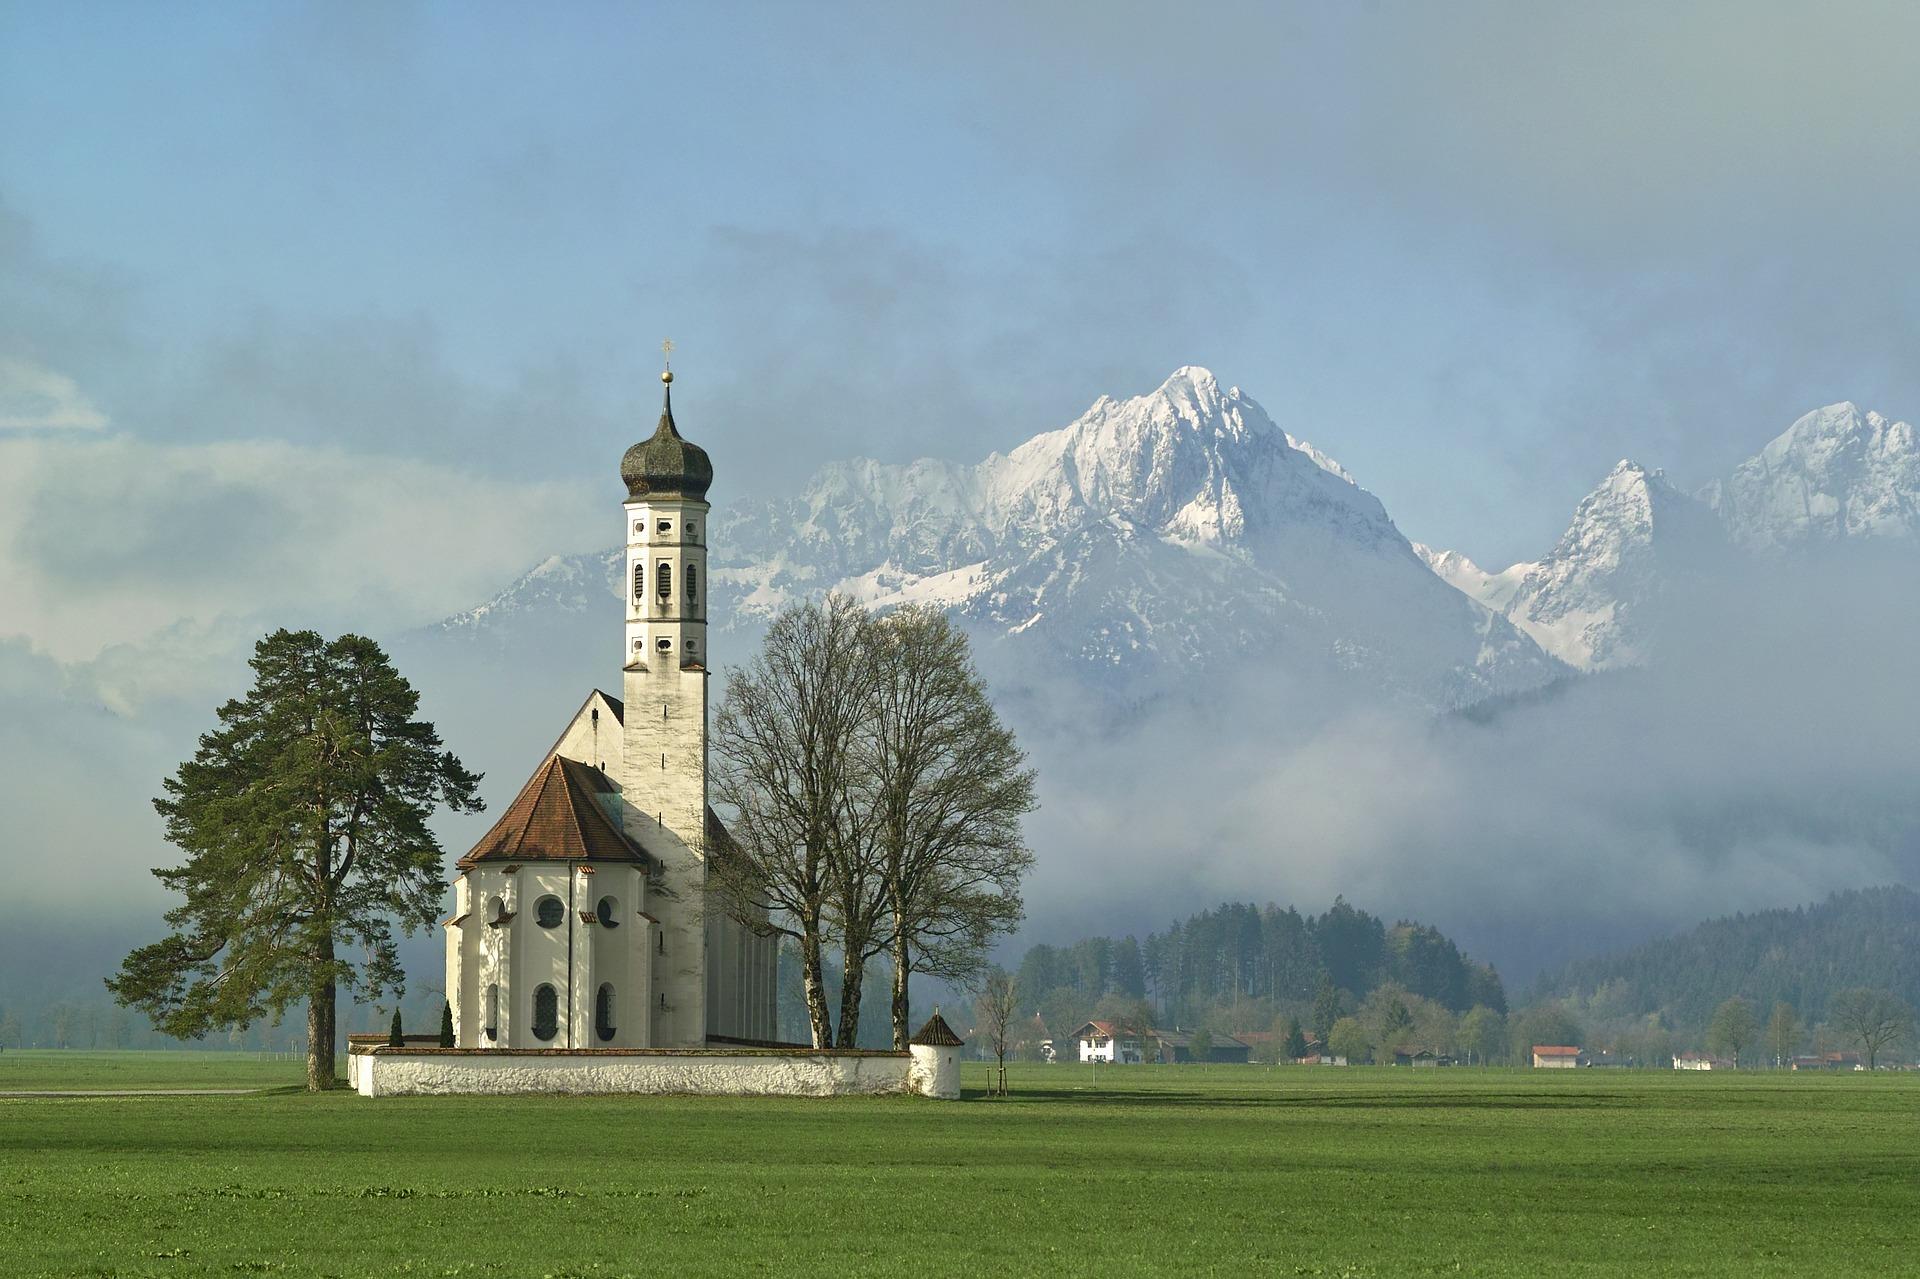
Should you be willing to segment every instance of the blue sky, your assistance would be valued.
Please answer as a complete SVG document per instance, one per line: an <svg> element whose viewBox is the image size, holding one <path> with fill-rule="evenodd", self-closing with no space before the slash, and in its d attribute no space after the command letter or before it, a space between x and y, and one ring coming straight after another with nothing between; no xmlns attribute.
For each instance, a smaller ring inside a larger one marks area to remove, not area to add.
<svg viewBox="0 0 1920 1279"><path fill-rule="evenodd" d="M1500 565L1550 547L1578 498L1622 455L1666 468L1688 488L1713 478L1810 407L1848 397L1900 417L1920 413L1920 244L1911 233L1920 131L1907 58L1920 26L1907 6L1719 6L982 4L914 14L894 5L0 4L0 353L69 388L106 421L95 433L171 450L251 440L426 464L482 486L548 482L603 498L613 457L653 414L659 337L679 342L683 422L723 460L717 493L795 486L818 460L849 455L977 457L1066 422L1100 394L1138 394L1184 363L1206 364L1343 462L1413 536ZM592 520L529 520L497 562L596 543Z"/></svg>

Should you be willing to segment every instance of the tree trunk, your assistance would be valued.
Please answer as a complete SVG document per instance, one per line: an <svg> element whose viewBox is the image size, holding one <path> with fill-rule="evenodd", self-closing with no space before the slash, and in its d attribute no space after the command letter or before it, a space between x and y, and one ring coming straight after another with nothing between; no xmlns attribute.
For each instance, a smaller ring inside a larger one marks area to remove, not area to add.
<svg viewBox="0 0 1920 1279"><path fill-rule="evenodd" d="M865 963L863 956L865 945L865 938L849 938L843 953L841 1001L836 1046L840 1048L854 1048L858 1046L858 1032Z"/></svg>
<svg viewBox="0 0 1920 1279"><path fill-rule="evenodd" d="M817 926L803 931L800 948L801 953L803 989L808 1011L812 1044L816 1048L832 1047L832 1026L823 984L823 964Z"/></svg>
<svg viewBox="0 0 1920 1279"><path fill-rule="evenodd" d="M910 970L907 962L908 944L896 923L895 938L890 948L893 968L892 979L891 1017L894 1051L908 1051L910 1034L909 1021L910 1011L909 988Z"/></svg>
<svg viewBox="0 0 1920 1279"><path fill-rule="evenodd" d="M337 1081L334 1050L336 1023L336 991L333 983L329 981L315 989L309 998L308 1019L307 1089L315 1092L333 1088ZM327 948L330 963L332 946L330 939Z"/></svg>

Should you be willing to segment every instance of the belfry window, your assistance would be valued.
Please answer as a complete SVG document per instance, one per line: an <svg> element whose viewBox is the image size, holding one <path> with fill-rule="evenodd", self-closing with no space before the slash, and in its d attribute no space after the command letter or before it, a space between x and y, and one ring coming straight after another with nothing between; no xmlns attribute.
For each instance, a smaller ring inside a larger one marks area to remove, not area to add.
<svg viewBox="0 0 1920 1279"><path fill-rule="evenodd" d="M657 530L659 534L664 535L670 533L671 529L671 524L670 520L662 519L657 522Z"/></svg>
<svg viewBox="0 0 1920 1279"><path fill-rule="evenodd" d="M596 913L600 924L610 928L619 927L618 914L618 904L615 898L611 896L607 896L600 899L597 905Z"/></svg>
<svg viewBox="0 0 1920 1279"><path fill-rule="evenodd" d="M656 573L656 588L658 596L663 602L669 600L672 594L672 567L670 562L662 561L658 566Z"/></svg>
<svg viewBox="0 0 1920 1279"><path fill-rule="evenodd" d="M613 1040L616 1032L614 1024L614 991L611 983L603 983L598 990L596 999L595 1030L597 1038L604 1042Z"/></svg>
<svg viewBox="0 0 1920 1279"><path fill-rule="evenodd" d="M559 898L550 895L540 899L536 906L536 920L542 928L550 929L558 927L564 921L566 908Z"/></svg>
<svg viewBox="0 0 1920 1279"><path fill-rule="evenodd" d="M685 570L685 589L687 601L691 604L697 599L697 586L696 565L688 564Z"/></svg>
<svg viewBox="0 0 1920 1279"><path fill-rule="evenodd" d="M534 990L532 1030L535 1037L544 1042L553 1040L557 1034L558 1001L556 988L550 984L541 984Z"/></svg>
<svg viewBox="0 0 1920 1279"><path fill-rule="evenodd" d="M632 586L634 602L638 603L644 600L644 562L636 562L633 566L633 582Z"/></svg>

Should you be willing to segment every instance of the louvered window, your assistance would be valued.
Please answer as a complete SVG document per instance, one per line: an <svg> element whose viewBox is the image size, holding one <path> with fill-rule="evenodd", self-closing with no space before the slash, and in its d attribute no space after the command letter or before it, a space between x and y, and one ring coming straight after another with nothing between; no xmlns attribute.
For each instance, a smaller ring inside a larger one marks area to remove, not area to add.
<svg viewBox="0 0 1920 1279"><path fill-rule="evenodd" d="M658 566L656 573L656 587L659 598L663 601L670 599L672 592L672 567L670 562L662 561Z"/></svg>
<svg viewBox="0 0 1920 1279"><path fill-rule="evenodd" d="M696 565L689 564L685 571L685 586L686 596L689 604L695 603L697 596L697 586Z"/></svg>
<svg viewBox="0 0 1920 1279"><path fill-rule="evenodd" d="M633 582L632 586L634 602L639 603L644 599L644 563L636 562L633 566Z"/></svg>

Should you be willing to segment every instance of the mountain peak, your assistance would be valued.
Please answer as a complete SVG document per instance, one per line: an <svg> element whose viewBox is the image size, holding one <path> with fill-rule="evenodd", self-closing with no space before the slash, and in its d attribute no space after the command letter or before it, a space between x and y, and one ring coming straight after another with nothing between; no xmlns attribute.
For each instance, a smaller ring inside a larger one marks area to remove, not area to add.
<svg viewBox="0 0 1920 1279"><path fill-rule="evenodd" d="M1733 540L1751 549L1779 550L1858 539L1903 540L1920 536L1920 440L1913 426L1842 400L1801 416L1724 480L1709 487L1703 496L1724 521Z"/></svg>

